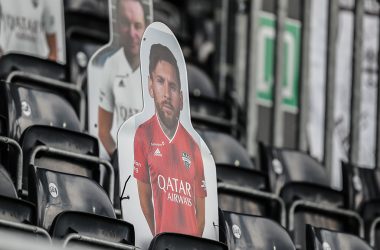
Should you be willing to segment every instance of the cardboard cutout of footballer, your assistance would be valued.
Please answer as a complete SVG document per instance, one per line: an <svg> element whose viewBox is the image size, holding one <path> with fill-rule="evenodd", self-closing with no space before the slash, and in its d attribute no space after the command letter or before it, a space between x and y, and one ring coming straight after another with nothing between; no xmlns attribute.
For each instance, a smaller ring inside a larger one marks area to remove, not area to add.
<svg viewBox="0 0 380 250"><path fill-rule="evenodd" d="M0 56L11 53L25 54L55 61L62 64L66 64L65 47L64 20L64 10L62 0L0 0Z"/></svg>
<svg viewBox="0 0 380 250"><path fill-rule="evenodd" d="M130 118L123 124L118 133L118 142L121 200L123 219L133 224L135 228L136 246L147 249L154 235L164 232L174 232L218 240L218 210L216 170L214 161L205 143L191 126L187 74L185 61L180 47L174 35L167 26L156 21L148 27L144 33L140 52L142 84L144 107L142 112Z"/></svg>
<svg viewBox="0 0 380 250"><path fill-rule="evenodd" d="M99 139L101 157L107 159L112 156L116 148L116 137L118 129L125 120L135 114L141 111L142 107L140 65L140 59L139 55L141 39L146 27L148 26L152 19L152 0L109 0L109 8L111 39L107 45L97 51L91 58L88 68L88 88L89 132Z"/></svg>

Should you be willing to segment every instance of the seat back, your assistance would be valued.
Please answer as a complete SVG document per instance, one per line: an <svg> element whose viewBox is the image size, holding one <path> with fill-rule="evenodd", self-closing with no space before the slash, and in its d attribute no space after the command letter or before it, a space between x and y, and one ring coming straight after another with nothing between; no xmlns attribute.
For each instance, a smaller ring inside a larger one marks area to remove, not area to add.
<svg viewBox="0 0 380 250"><path fill-rule="evenodd" d="M301 247L301 249L305 249L307 241L305 229L305 225L310 224L316 227L328 228L329 230L333 230L358 235L362 234L362 226L360 219L356 213L354 216L354 212L345 210L343 213L339 210L332 208L327 209L322 207L315 206L299 205L291 216L289 214L289 221L293 221L293 225L289 225L288 228L297 247Z"/></svg>
<svg viewBox="0 0 380 250"><path fill-rule="evenodd" d="M149 250L159 250L163 249L168 250L199 250L203 249L212 250L226 250L228 249L226 245L222 243L204 238L202 238L186 235L174 233L162 233L155 236L151 242L150 247L149 245Z"/></svg>
<svg viewBox="0 0 380 250"><path fill-rule="evenodd" d="M319 185L319 186L330 187L329 180L326 170L323 165L309 155L299 151L287 149L283 149L267 146L262 143L259 144L260 154L260 166L264 172L268 173L270 185L272 192L279 194L282 188L287 184L293 182L300 182Z"/></svg>
<svg viewBox="0 0 380 250"><path fill-rule="evenodd" d="M56 216L63 211L79 211L91 213L112 218L116 218L111 202L105 191L94 181L85 177L68 174L35 167L30 169L29 194L31 201L35 203L37 208L37 225L42 227L48 230Z"/></svg>
<svg viewBox="0 0 380 250"><path fill-rule="evenodd" d="M247 168L250 169L256 169L258 170L251 160L248 153L238 141L231 136L227 134L219 132L208 130L204 130L198 129L198 132L203 139L207 145L214 158L216 166L221 164Z"/></svg>
<svg viewBox="0 0 380 250"><path fill-rule="evenodd" d="M334 249L357 250L371 250L372 248L363 240L357 236L337 231L334 231L326 229L310 226L312 225L307 225L306 229L307 241L306 239L307 245L307 250L319 250Z"/></svg>
<svg viewBox="0 0 380 250"><path fill-rule="evenodd" d="M34 149L38 146L46 146L83 155L88 156L99 156L98 142L96 138L86 134L54 127L41 125L33 125L25 130L20 141L24 155L23 178L23 189L27 190L28 184L28 171L31 157L32 157ZM51 155L40 153L35 159L35 164L52 170L85 176L93 179L99 181L100 177L100 170L98 164L82 163L84 162L70 160L62 157L52 157Z"/></svg>
<svg viewBox="0 0 380 250"><path fill-rule="evenodd" d="M208 75L199 68L191 64L187 64L186 66L188 74L188 79L189 95L194 98L201 97L213 99L217 99L217 92L214 85Z"/></svg>
<svg viewBox="0 0 380 250"><path fill-rule="evenodd" d="M96 30L90 30L86 28L80 27L72 27L67 33L67 59L69 66L69 70L68 74L71 82L80 85L84 85L86 78L88 62L90 61L90 59L95 52L108 42L109 38L108 32L104 32ZM85 86L81 87L85 89Z"/></svg>
<svg viewBox="0 0 380 250"><path fill-rule="evenodd" d="M65 15L67 15L67 13L78 13L82 15L83 19L85 18L86 14L92 15L101 18L107 19L109 10L108 5L108 1L106 0L64 0L64 3ZM65 25L70 28L70 20L66 20Z"/></svg>
<svg viewBox="0 0 380 250"><path fill-rule="evenodd" d="M226 211L223 212L225 220L225 229L229 249L272 249L291 250L295 250L295 247L289 235L285 229L277 223L267 218L244 214Z"/></svg>
<svg viewBox="0 0 380 250"><path fill-rule="evenodd" d="M0 196L10 197L13 198L17 198L17 192L12 180L10 176L4 167L0 164Z"/></svg>
<svg viewBox="0 0 380 250"><path fill-rule="evenodd" d="M81 131L83 126L81 122L83 115L83 97L80 91L63 83L51 82L51 79L42 78L37 76L31 78L27 77L21 77L13 78L11 83L0 82L1 106L0 114L3 118L4 126L1 126L1 133L6 135L18 141L25 129L32 125L40 124L64 128L75 131Z"/></svg>
<svg viewBox="0 0 380 250"><path fill-rule="evenodd" d="M67 238L70 233L106 241L108 242L121 243L132 245L134 245L135 240L134 229L133 225L124 221L89 213L73 211L66 211L59 214L54 221L50 231L53 238L62 239Z"/></svg>
<svg viewBox="0 0 380 250"><path fill-rule="evenodd" d="M380 197L380 170L376 168L374 169L369 168L361 166L358 166L344 162L342 162L343 184L343 189L345 194L346 202L348 208L357 210L361 208L364 203L379 199Z"/></svg>
<svg viewBox="0 0 380 250"><path fill-rule="evenodd" d="M25 72L49 78L62 81L67 81L65 70L65 66L49 60L44 59L22 54L9 53L1 56L0 61L0 79L5 81L12 72L17 71Z"/></svg>
<svg viewBox="0 0 380 250"><path fill-rule="evenodd" d="M0 196L0 220L5 220L5 221L21 223L31 225L35 225L36 223L35 210L35 206L31 203L27 201L22 200L18 198L13 198L4 196Z"/></svg>
<svg viewBox="0 0 380 250"><path fill-rule="evenodd" d="M215 87L209 77L199 68L193 65L187 65L188 75L190 106L191 116L195 126L198 127L204 127L219 131L232 132L236 125L235 122L233 108L236 108L227 100L223 100L218 97Z"/></svg>

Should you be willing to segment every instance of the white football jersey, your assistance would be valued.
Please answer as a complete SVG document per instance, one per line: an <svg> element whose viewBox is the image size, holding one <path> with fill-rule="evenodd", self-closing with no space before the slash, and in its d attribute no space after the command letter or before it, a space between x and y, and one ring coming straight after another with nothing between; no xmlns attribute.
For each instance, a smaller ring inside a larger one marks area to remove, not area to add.
<svg viewBox="0 0 380 250"><path fill-rule="evenodd" d="M133 72L124 54L124 49L120 48L117 52L107 59L104 68L106 75L103 82L101 84L99 92L99 106L105 110L114 114L114 118L113 131L117 131L124 121L135 114L140 112L143 108L142 91L141 82L140 67ZM115 136L114 132L112 136Z"/></svg>
<svg viewBox="0 0 380 250"><path fill-rule="evenodd" d="M47 34L51 34L55 32L55 27L57 20L52 11L53 7L52 4L57 4L57 1L45 0L0 0L0 46L3 53L12 52L19 52L43 57L47 57L48 51L46 37Z"/></svg>

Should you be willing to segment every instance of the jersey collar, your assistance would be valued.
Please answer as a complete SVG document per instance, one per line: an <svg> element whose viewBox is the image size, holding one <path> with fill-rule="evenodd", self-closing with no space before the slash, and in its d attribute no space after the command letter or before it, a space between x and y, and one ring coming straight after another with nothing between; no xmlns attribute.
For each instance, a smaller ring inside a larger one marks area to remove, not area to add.
<svg viewBox="0 0 380 250"><path fill-rule="evenodd" d="M167 136L162 127L159 120L157 112L155 115L156 119L156 123L157 122L159 127L161 131L167 139L170 144L174 139L177 133L179 127L180 121L178 121L176 129L174 134L172 138L171 139Z"/></svg>

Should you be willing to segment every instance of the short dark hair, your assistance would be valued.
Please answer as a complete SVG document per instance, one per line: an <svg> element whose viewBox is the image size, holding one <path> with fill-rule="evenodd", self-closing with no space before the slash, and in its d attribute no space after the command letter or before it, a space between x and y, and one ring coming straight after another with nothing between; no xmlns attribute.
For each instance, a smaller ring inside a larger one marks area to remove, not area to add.
<svg viewBox="0 0 380 250"><path fill-rule="evenodd" d="M149 74L152 75L152 73L155 69L159 61L163 61L167 62L173 66L177 75L177 79L180 87L181 85L179 70L177 63L177 61L173 54L167 47L162 45L163 44L153 44L151 47L150 51L149 60Z"/></svg>

